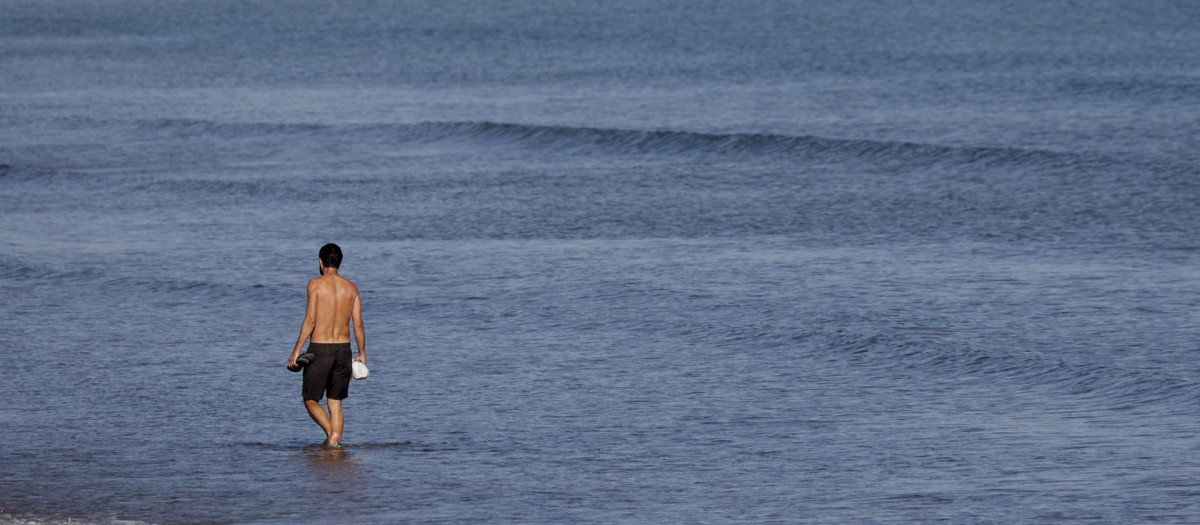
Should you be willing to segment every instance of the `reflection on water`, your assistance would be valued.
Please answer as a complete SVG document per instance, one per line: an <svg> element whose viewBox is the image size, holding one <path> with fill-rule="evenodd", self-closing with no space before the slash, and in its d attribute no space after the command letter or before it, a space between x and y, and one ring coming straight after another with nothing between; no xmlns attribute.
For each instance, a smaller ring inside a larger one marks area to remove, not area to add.
<svg viewBox="0 0 1200 525"><path fill-rule="evenodd" d="M303 457L307 460L308 469L317 486L326 491L337 492L353 486L361 486L367 480L360 462L359 458L345 447L332 447L321 444L313 444L305 447L302 452Z"/></svg>

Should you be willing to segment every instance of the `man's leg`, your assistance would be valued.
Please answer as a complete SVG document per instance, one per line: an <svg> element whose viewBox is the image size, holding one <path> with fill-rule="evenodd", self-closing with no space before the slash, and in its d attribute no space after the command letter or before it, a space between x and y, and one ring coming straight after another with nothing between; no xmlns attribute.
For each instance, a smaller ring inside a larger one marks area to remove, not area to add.
<svg viewBox="0 0 1200 525"><path fill-rule="evenodd" d="M332 446L338 446L342 437L344 425L344 419L342 407L342 400L334 399L327 399L329 415L330 430L327 432L328 436L328 444Z"/></svg>
<svg viewBox="0 0 1200 525"><path fill-rule="evenodd" d="M332 428L329 414L326 412L325 408L321 406L319 402L315 400L305 400L305 406L310 416L322 429L326 434L326 443L330 442L332 432ZM340 409L340 401L338 407L339 416L338 419L341 420ZM339 440L340 438L340 425L339 427Z"/></svg>

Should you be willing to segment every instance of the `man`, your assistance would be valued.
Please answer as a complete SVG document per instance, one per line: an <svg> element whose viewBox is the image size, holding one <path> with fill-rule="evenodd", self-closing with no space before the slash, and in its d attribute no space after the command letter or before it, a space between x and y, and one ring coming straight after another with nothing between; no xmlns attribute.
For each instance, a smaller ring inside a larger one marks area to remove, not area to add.
<svg viewBox="0 0 1200 525"><path fill-rule="evenodd" d="M305 405L310 416L326 433L325 446L340 447L344 424L342 400L346 398L352 373L350 340L351 336L350 322L353 321L353 332L359 355L353 360L366 364L365 349L365 330L361 315L362 307L358 287L352 282L338 274L343 254L337 244L327 244L319 250L319 265L320 277L310 280L307 287L307 308L298 339L288 361L289 368L295 369L305 341L309 341L308 352L315 354L314 360L304 369L302 393ZM327 397L328 411L319 402L323 394Z"/></svg>

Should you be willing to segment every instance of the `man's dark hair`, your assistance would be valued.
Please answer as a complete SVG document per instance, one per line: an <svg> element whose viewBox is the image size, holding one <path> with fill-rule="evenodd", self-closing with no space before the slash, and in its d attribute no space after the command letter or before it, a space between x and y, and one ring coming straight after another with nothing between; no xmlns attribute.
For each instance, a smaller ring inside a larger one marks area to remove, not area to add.
<svg viewBox="0 0 1200 525"><path fill-rule="evenodd" d="M319 256L323 266L330 268L339 268L343 257L339 246L331 243L325 245L320 249Z"/></svg>

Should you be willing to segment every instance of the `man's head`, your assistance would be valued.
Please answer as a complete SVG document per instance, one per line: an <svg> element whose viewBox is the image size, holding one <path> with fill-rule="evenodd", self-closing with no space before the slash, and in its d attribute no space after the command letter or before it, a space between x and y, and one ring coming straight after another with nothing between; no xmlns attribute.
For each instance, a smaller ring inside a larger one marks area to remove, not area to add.
<svg viewBox="0 0 1200 525"><path fill-rule="evenodd" d="M330 243L325 245L320 249L319 256L322 267L335 269L339 268L342 260L342 253L338 245Z"/></svg>

